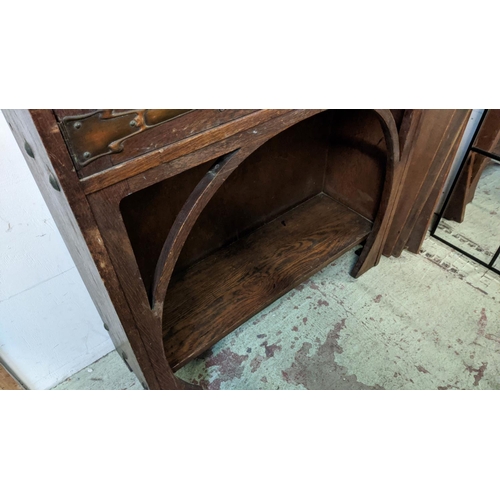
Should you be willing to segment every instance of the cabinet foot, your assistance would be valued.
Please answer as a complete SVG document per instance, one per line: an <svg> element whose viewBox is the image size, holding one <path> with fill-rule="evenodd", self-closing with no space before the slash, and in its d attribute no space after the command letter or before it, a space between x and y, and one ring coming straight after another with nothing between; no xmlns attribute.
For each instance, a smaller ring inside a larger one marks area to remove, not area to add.
<svg viewBox="0 0 500 500"><path fill-rule="evenodd" d="M178 384L179 385L175 388L178 390L203 390L203 389L200 385L192 384L182 380L177 377L176 377Z"/></svg>

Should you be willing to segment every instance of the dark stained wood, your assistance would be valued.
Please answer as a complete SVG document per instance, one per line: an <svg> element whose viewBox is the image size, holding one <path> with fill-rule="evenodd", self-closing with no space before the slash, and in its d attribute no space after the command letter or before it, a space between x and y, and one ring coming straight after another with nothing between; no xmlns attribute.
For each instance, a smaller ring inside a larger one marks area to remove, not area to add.
<svg viewBox="0 0 500 500"><path fill-rule="evenodd" d="M404 209L404 203L408 203L408 199L412 197L412 193L417 187L414 176L423 174L421 169L415 173L415 168L416 162L413 162L413 156L416 150L414 146L416 139L420 134L423 122L424 110L411 110L406 113L406 119L402 126L400 133L401 162L406 173L400 187L400 195L390 229L384 245L384 255L389 257L393 254L394 248L406 223L407 214Z"/></svg>
<svg viewBox="0 0 500 500"><path fill-rule="evenodd" d="M65 117L59 124L77 171L102 157L122 153L128 145L133 136L142 135L150 129L177 118L192 111L188 109L147 109L120 111L112 109L106 109L87 114Z"/></svg>
<svg viewBox="0 0 500 500"><path fill-rule="evenodd" d="M224 124L209 130L205 133L192 136L146 154L118 165L109 170L96 174L81 180L86 194L94 192L147 171L167 162L174 160L192 152L228 138L237 133L252 133L250 129L270 119L288 114L291 110L262 110Z"/></svg>
<svg viewBox="0 0 500 500"><path fill-rule="evenodd" d="M395 255L399 257L404 249L418 253L424 240L441 193L465 128L470 114L470 110L455 110L449 117L449 122L439 144L435 148L435 153L432 161L427 169L423 169L427 173L415 200L410 214L400 235L399 243L395 248ZM432 150L433 144L429 143L421 146ZM443 125L442 116L438 124ZM420 150L416 149L415 154ZM433 138L436 145L435 137Z"/></svg>
<svg viewBox="0 0 500 500"><path fill-rule="evenodd" d="M171 274L188 236L204 208L240 163L258 148L259 153L245 161L238 170L244 177L235 175L233 183L225 189L217 208L208 213L198 226L213 228L214 224L210 224L210 219L218 218L218 227L225 227L228 219L233 222L229 235L225 234L222 238L224 244L235 237L234 232L241 234L287 209L292 205L320 192L322 175L325 165L328 144L317 140L322 138L321 132L317 133L315 125L323 125L324 120L318 115L296 125L291 129L287 129L261 146L261 140L252 146L227 154L211 168L190 195L173 224L158 260L153 288L153 308L158 315L163 309L163 300ZM311 134L311 127L303 128L313 123L314 141L308 148L300 147ZM315 182L316 171L316 188L311 192L307 185ZM300 193L297 198L295 187L300 187ZM306 172L308 176L300 176L301 172ZM304 159L302 153L306 152L308 157ZM319 151L319 159L314 152ZM306 194L302 194L306 187ZM307 170L303 167L308 164ZM242 216L241 209L245 212Z"/></svg>
<svg viewBox="0 0 500 500"><path fill-rule="evenodd" d="M176 263L188 236L202 211L223 183L242 161L242 151L238 150L221 157L200 181L187 200L174 222L160 254L156 267L153 285L152 304L153 312L161 317L165 294Z"/></svg>
<svg viewBox="0 0 500 500"><path fill-rule="evenodd" d="M194 110L187 114L179 117L155 128L144 132L144 133L128 140L126 149L121 153L112 156L112 161L114 165L122 163L130 158L145 154L172 143L231 122L239 118L244 117L253 113L258 110L229 109L225 110L218 110L208 109L206 110Z"/></svg>
<svg viewBox="0 0 500 500"><path fill-rule="evenodd" d="M127 190L132 193L120 202L121 211L146 290L151 291L154 270L162 248L175 219L197 184L208 171L215 160L245 143L245 153L252 151L224 183L201 213L182 250L178 265L184 267L193 263L322 191L328 135L323 113L308 117L301 112L299 118L307 117L276 135L276 126L282 127L295 122L298 117L275 124L268 122L255 129L257 134L236 135L234 141L222 141L222 146L205 148L182 158L183 171L179 174L162 180L162 176L155 174L153 185L149 173L127 181ZM177 169L179 161L175 160L170 164L162 166L163 176L173 168Z"/></svg>
<svg viewBox="0 0 500 500"><path fill-rule="evenodd" d="M394 231L394 221L397 216L397 212L399 209L401 197L407 195L404 191L412 174L411 169L411 161L414 150L413 145L421 126L422 118L423 114L422 110L407 110L403 119L399 133L400 149L401 176L399 182L398 195L391 220L391 224L384 242L383 255L389 256L394 244L390 242L391 235L396 239L402 228L399 228L399 232Z"/></svg>
<svg viewBox="0 0 500 500"><path fill-rule="evenodd" d="M118 156L113 156L113 160L104 158L98 159L96 165L86 169L82 176L87 176L124 161L160 147L170 142L174 142L185 137L208 130L212 128L249 114L258 110L233 110L229 109L223 110L200 110L192 110L193 114L188 120L180 120L154 133L150 130L147 135L142 135L133 141L129 139L126 146L127 151ZM96 109L55 109L54 113L59 121L93 113L100 110ZM120 110L102 110L106 112L133 112L133 109L122 109ZM148 110L150 115L162 114L163 110Z"/></svg>
<svg viewBox="0 0 500 500"><path fill-rule="evenodd" d="M459 175L459 177L443 214L443 218L455 221L459 223L463 222L467 205L471 200L469 200L471 191L474 192L477 185L472 189L473 181L473 172L478 172L483 170L482 166L487 164L490 160L474 152L470 152L463 169Z"/></svg>
<svg viewBox="0 0 500 500"><path fill-rule="evenodd" d="M423 115L423 110L412 109L410 110L406 110L401 124L398 129L399 133L400 147L400 162L408 163L409 158L411 158L413 149L412 146L419 128L420 122Z"/></svg>
<svg viewBox="0 0 500 500"><path fill-rule="evenodd" d="M498 136L500 128L500 109L489 109L487 112L484 120L474 142L474 146L485 151L499 155L500 155L500 142Z"/></svg>
<svg viewBox="0 0 500 500"><path fill-rule="evenodd" d="M125 140L123 151L109 156L111 165L118 165L126 161L159 149L176 142L202 133L225 124L229 124L236 119L250 115L258 110L231 110L193 110L188 113L140 133ZM95 162L91 163L80 170L80 177L86 177L103 170L108 165L100 164L100 159Z"/></svg>
<svg viewBox="0 0 500 500"><path fill-rule="evenodd" d="M127 180L126 181L88 196L95 217L98 225L103 234L103 238L129 304L133 307L133 314L153 365L157 373L164 378L161 382L162 388L177 388L181 382L173 376L165 358L161 345L161 320L150 308L147 292L142 283L141 278L119 209L120 203L130 192ZM260 137L253 133L249 136L255 143L255 147L267 140L267 136Z"/></svg>
<svg viewBox="0 0 500 500"><path fill-rule="evenodd" d="M210 210L195 213L198 220L183 249L180 259L183 265L193 262L237 238L297 204L321 192L328 152L328 124L331 117L329 113L314 114L291 128L287 126L308 115L302 112L295 118L283 117L267 122L246 135L246 148L252 147L256 151L242 164L211 202ZM147 192L138 193L121 202L125 224L138 262L145 288L149 292L155 264L160 257L160 269L166 264L167 251L161 259L159 252L172 225L174 214L180 212L179 226L185 215L177 201L174 213L170 210L170 192L179 201L177 193L182 192L187 200L186 186L192 182L182 178L177 185L169 183L159 192L159 183ZM378 233L388 225L387 207L393 206L388 202L395 195L390 188L385 194L383 209L377 212L377 227L364 249L358 263L360 274L379 262L381 252L380 243L384 235ZM391 153L387 167L392 174L394 159L398 157L398 140L394 121L390 113L381 111L382 128L375 113L375 126L382 135L386 134ZM189 208L196 199L196 195L185 202ZM207 160L206 156L193 156L199 161ZM194 167L191 160L185 167ZM130 191L131 179L125 189ZM234 142L234 146L243 142ZM140 181L145 182L142 175Z"/></svg>
<svg viewBox="0 0 500 500"><path fill-rule="evenodd" d="M332 116L330 138L331 143L327 161L328 165L325 174L324 191L335 199L347 205L369 219L374 220L377 213L382 195L387 157L387 152L383 132L376 114L373 110L335 110Z"/></svg>
<svg viewBox="0 0 500 500"><path fill-rule="evenodd" d="M326 157L328 149L328 130L329 112L323 112L307 118L276 134L256 148L231 175L224 183L200 216L180 256L180 263L184 267L208 255L213 251L238 239L322 191Z"/></svg>
<svg viewBox="0 0 500 500"><path fill-rule="evenodd" d="M269 142L273 145L275 137L281 144L275 148L281 150L280 155L276 154L275 162L297 155L305 159L310 171L310 163L314 165L317 163L317 154L314 147L312 152L313 158L307 156L307 152L301 151L298 145L307 146L312 142L317 142L319 138L314 138L312 131L307 128L296 129L294 126L315 116L323 114L321 110L296 110L288 113L280 113L276 116L272 117L266 114L260 124L253 124L251 128L243 130L236 129L234 134L223 139L207 144L203 141L198 141L192 145L192 152L183 153L180 157L175 156L167 162L161 162L153 166L146 171L133 176L126 179L131 191L138 191L192 168L210 159L218 158L245 145L258 144L267 148ZM288 131L292 127L295 132L293 136L288 136L281 141L281 135L284 131ZM322 136L321 140L325 141L325 131L317 130ZM283 147L289 148L292 153L283 152ZM304 170L304 162L300 168ZM172 148L178 147L175 143ZM81 182L85 185L85 180Z"/></svg>
<svg viewBox="0 0 500 500"><path fill-rule="evenodd" d="M455 221L459 223L463 222L467 205L472 201L479 181L482 173L491 160L487 157L475 152L470 152L463 169L454 188L443 216L446 219Z"/></svg>
<svg viewBox="0 0 500 500"><path fill-rule="evenodd" d="M387 159L384 178L384 186L381 199L372 230L365 244L357 262L351 274L355 277L358 277L371 268L379 263L396 204L400 193L399 188L403 175L400 162L399 139L397 127L392 114L387 110L374 110L380 122L384 135L387 153Z"/></svg>
<svg viewBox="0 0 500 500"><path fill-rule="evenodd" d="M123 183L128 186L130 194L120 201L120 213L126 226L127 236L131 243L143 283L149 295L152 290L155 268L165 241L176 218L192 192L213 165L218 158L215 158L188 169L178 174L151 185L146 188L135 191L128 180Z"/></svg>
<svg viewBox="0 0 500 500"><path fill-rule="evenodd" d="M320 194L262 227L248 236L210 256L174 277L165 302L163 326L166 356L174 371L200 354L228 333L308 277L364 240L371 230L370 222L326 195Z"/></svg>
<svg viewBox="0 0 500 500"><path fill-rule="evenodd" d="M146 287L144 287L138 266L134 258L134 252L126 235L126 230L120 210L120 205L131 192L129 181L124 181L106 189L89 195L88 198L112 261L127 298L129 305L133 305L133 314L155 370L165 379L161 383L162 388L177 388L180 381L172 377L161 346L161 318L156 311L150 309ZM304 118L315 115L317 110L296 112L292 118L283 118L269 128L266 124L248 134L245 146L241 148L241 158L236 158L239 162L271 137L290 125ZM203 156L202 161L211 160ZM195 193L193 200L199 199ZM187 206L191 206L188 199Z"/></svg>
<svg viewBox="0 0 500 500"><path fill-rule="evenodd" d="M407 246L411 235L413 244L411 249L417 253L419 249L415 245L415 241L423 241L432 217L428 210L429 206L436 206L444 181L440 174L444 165L449 168L450 150L456 147L463 133L464 126L470 114L470 110L424 110L420 119L415 125L414 138L409 145L411 148L406 155L403 154L408 172L399 199L388 236L384 246L384 255L388 256L393 255L398 257Z"/></svg>
<svg viewBox="0 0 500 500"><path fill-rule="evenodd" d="M391 109L390 111L392 114L397 128L399 132L400 130L402 125L406 114L408 110L400 109Z"/></svg>
<svg viewBox="0 0 500 500"><path fill-rule="evenodd" d="M428 191L427 199L424 204L409 234L405 248L409 251L416 253L420 251L430 225L433 216L436 212L439 199L442 194L445 183L448 177L455 157L467 125L469 114L467 114L467 120L464 114L461 126L449 151L439 170L439 172L433 185Z"/></svg>
<svg viewBox="0 0 500 500"><path fill-rule="evenodd" d="M402 121L399 132L400 156L400 161L399 170L400 168L399 180L396 182L397 190L396 200L394 204L391 219L391 225L387 228L387 232L384 241L384 246L382 249L382 254L387 256L388 241L393 230L393 222L396 215L401 197L407 195L403 192L408 181L408 174L410 170L410 162L414 150L412 146L420 127L423 114L421 110L407 110Z"/></svg>
<svg viewBox="0 0 500 500"><path fill-rule="evenodd" d="M137 328L161 389L190 389L190 385L175 377L165 357L162 346L161 321L153 315L146 289L144 288L137 263L120 213L119 206L120 201L127 193L126 183L121 183L87 197L95 217L97 226L101 232L104 243L109 253L110 259L132 313Z"/></svg>

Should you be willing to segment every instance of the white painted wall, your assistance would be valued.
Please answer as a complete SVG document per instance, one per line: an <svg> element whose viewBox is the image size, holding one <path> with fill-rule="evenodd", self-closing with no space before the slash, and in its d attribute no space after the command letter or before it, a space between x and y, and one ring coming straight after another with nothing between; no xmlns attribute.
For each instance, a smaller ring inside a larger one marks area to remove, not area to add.
<svg viewBox="0 0 500 500"><path fill-rule="evenodd" d="M29 389L48 389L105 355L113 349L113 345L58 231L53 220L2 113L0 113L0 358Z"/></svg>

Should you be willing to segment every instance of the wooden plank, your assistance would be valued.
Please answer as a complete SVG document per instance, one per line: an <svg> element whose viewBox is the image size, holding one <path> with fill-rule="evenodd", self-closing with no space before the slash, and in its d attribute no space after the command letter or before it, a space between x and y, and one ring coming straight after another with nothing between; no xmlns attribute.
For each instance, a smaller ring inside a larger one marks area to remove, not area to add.
<svg viewBox="0 0 500 500"><path fill-rule="evenodd" d="M143 341L147 355L158 381L160 389L173 389L194 388L175 376L168 364L163 349L161 319L155 317L151 309L149 299L140 277L140 272L120 213L119 204L127 192L126 181L87 197L110 258L111 263L116 273L140 336Z"/></svg>
<svg viewBox="0 0 500 500"><path fill-rule="evenodd" d="M467 120L470 110L424 110L412 146L411 155L406 159L408 171L391 226L388 238L385 245L384 255L392 255L399 256L406 246L414 228L419 227L419 236L411 239L420 240L421 233L425 234L430 219L422 222L421 218L428 216L423 206L429 206L428 197L434 188L443 164L448 157L449 152L459 138L458 131L462 129L463 122Z"/></svg>
<svg viewBox="0 0 500 500"><path fill-rule="evenodd" d="M165 294L179 256L190 233L199 216L210 200L227 178L238 166L241 162L241 149L223 157L214 165L198 184L189 197L174 222L162 249L159 259L156 266L152 298L153 311L161 316L163 308Z"/></svg>
<svg viewBox="0 0 500 500"><path fill-rule="evenodd" d="M239 110L229 109L225 110L209 109L194 109L156 126L145 130L124 140L122 151L102 157L78 169L80 178L87 177L111 167L140 156L193 136L204 133L212 129L258 111L259 110ZM100 160L108 158L109 164L101 164ZM98 130L97 134L102 133Z"/></svg>
<svg viewBox="0 0 500 500"><path fill-rule="evenodd" d="M370 220L375 220L382 196L387 156L387 151L383 132L377 116L373 110L333 110L328 112L331 116L329 145L324 183L324 191L335 199L343 203Z"/></svg>
<svg viewBox="0 0 500 500"><path fill-rule="evenodd" d="M10 374L1 363L0 366L0 390L22 390L23 388Z"/></svg>
<svg viewBox="0 0 500 500"><path fill-rule="evenodd" d="M400 235L399 243L395 248L395 255L400 256L403 250L407 249L417 254L431 221L434 206L436 205L446 179L444 173L448 172L451 167L454 155L464 131L470 112L466 110L454 110L444 133L432 162L429 167L425 180L416 198L410 214Z"/></svg>
<svg viewBox="0 0 500 500"><path fill-rule="evenodd" d="M386 256L390 256L390 252L394 246L394 242L391 242L391 236L395 240L400 233L394 230L394 221L407 180L410 165L414 150L413 144L422 123L423 110L406 110L399 133L400 147L400 173L397 188L397 200L394 204L389 226L388 226L383 248L381 253Z"/></svg>
<svg viewBox="0 0 500 500"><path fill-rule="evenodd" d="M173 277L166 297L163 324L166 357L175 371L199 355L223 337L305 279L364 240L371 231L371 222L324 194L319 194L246 237L223 249Z"/></svg>
<svg viewBox="0 0 500 500"><path fill-rule="evenodd" d="M385 256L394 255L396 246L401 247L401 234L408 222L412 208L425 180L431 164L436 154L436 150L440 143L443 136L435 132L436 123L441 123L446 126L449 115L453 114L453 110L445 111L446 115L439 115L439 110L425 110L414 132L414 139L411 145L411 149L404 152L402 159L407 165L407 173L405 185L403 189L385 246ZM437 145L433 142L433 138L439 142ZM403 242L406 243L406 237Z"/></svg>
<svg viewBox="0 0 500 500"><path fill-rule="evenodd" d="M447 157L442 164L434 185L429 189L426 201L420 211L406 243L406 249L414 253L419 253L427 233L432 217L436 210L438 202L447 178L448 178L450 171L468 121L464 119L463 122L453 146L449 151Z"/></svg>
<svg viewBox="0 0 500 500"><path fill-rule="evenodd" d="M245 159L223 184L196 220L197 230L191 232L176 264L178 269L188 267L224 246L233 242L243 234L247 234L322 191L322 186L328 141L327 113L320 113L297 123L268 139L275 131L256 127L257 134L248 134L240 139L236 138L222 147L220 143L181 158L185 170L178 175L163 179L159 172L153 174L156 182L151 186L150 171L127 182L129 190L135 192L120 201L120 208L146 290L151 293L154 271L169 230L196 186L218 158L245 145L238 158ZM169 171L180 163L176 160L163 167ZM145 182L149 187L141 190ZM267 121L266 127L273 124Z"/></svg>
<svg viewBox="0 0 500 500"><path fill-rule="evenodd" d="M245 116L236 120L223 124L204 133L197 134L151 152L140 157L129 160L103 172L89 176L81 181L86 194L92 193L142 173L163 163L171 161L184 155L205 147L215 142L221 141L241 132L245 132L249 128L259 125L268 120L288 113L292 110L262 110Z"/></svg>
<svg viewBox="0 0 500 500"><path fill-rule="evenodd" d="M500 121L500 109L489 109L479 131L475 141L474 146L478 148L491 153L500 154L500 143L499 139Z"/></svg>
<svg viewBox="0 0 500 500"><path fill-rule="evenodd" d="M350 274L356 278L379 263L383 250L384 245L393 215L400 191L399 190L400 181L403 174L399 160L400 156L398 131L392 114L386 110L374 110L377 114L383 130L387 151L387 161L385 171L385 181L382 196L371 234L368 238L365 245L355 266Z"/></svg>

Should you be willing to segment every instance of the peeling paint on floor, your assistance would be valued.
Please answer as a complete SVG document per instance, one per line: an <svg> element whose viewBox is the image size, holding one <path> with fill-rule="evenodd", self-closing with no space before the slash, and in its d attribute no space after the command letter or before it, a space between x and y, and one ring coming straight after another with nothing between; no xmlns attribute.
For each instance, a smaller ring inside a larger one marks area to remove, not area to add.
<svg viewBox="0 0 500 500"><path fill-rule="evenodd" d="M217 344L208 355L189 364L177 373L186 380L200 382L205 388L242 389L494 389L500 388L500 281L494 275L435 240L427 239L420 256L405 252L400 259L383 259L380 265L356 280L348 276L356 258L353 251L326 268L285 296Z"/></svg>
<svg viewBox="0 0 500 500"><path fill-rule="evenodd" d="M357 280L349 276L349 272L357 258L353 250L284 296L226 337L203 355L179 370L178 375L185 380L200 384L208 390L267 389L360 389L364 390L397 389L500 389L500 278L436 240L428 238L419 256L405 251L400 258L382 259L381 263ZM123 365L124 373L131 376ZM67 384L64 388L77 388Z"/></svg>
<svg viewBox="0 0 500 500"><path fill-rule="evenodd" d="M466 207L464 220L460 223L442 218L436 231L437 235L460 248L484 262L490 262L500 244L498 231L500 208L500 165L492 161L484 170L478 183L473 199Z"/></svg>

